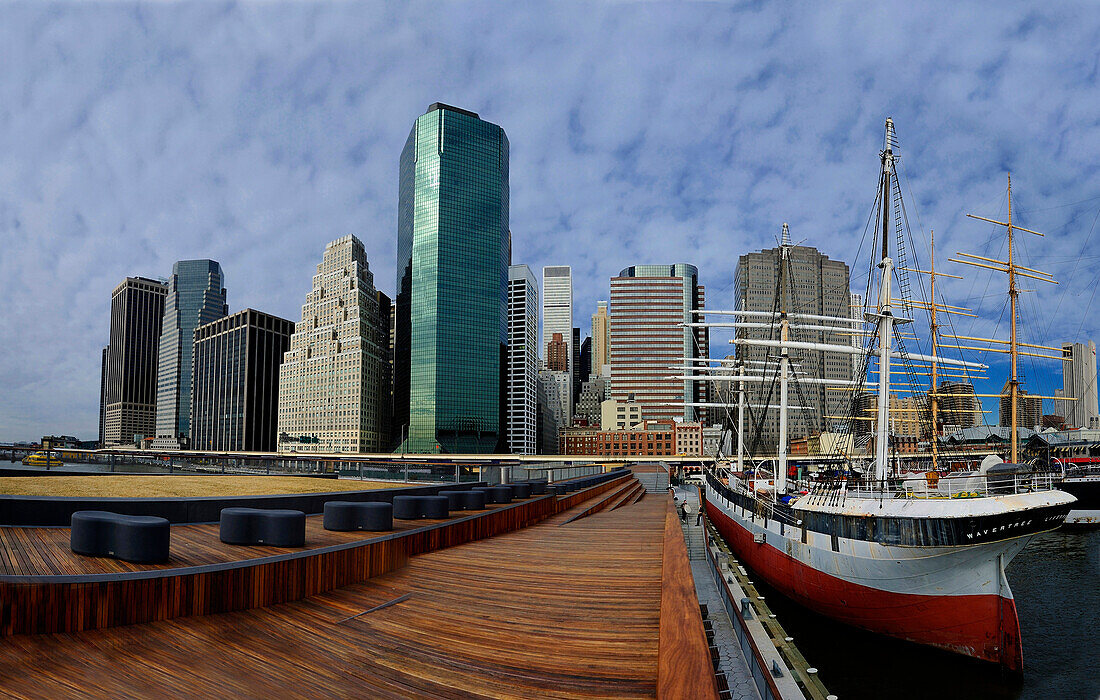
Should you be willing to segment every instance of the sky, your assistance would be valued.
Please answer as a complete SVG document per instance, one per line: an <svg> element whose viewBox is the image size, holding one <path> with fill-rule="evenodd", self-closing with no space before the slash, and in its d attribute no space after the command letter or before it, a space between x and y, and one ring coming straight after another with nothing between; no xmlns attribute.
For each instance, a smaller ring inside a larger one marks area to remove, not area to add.
<svg viewBox="0 0 1100 700"><path fill-rule="evenodd" d="M1004 217L1007 172L1013 172L1014 221L1047 235L1022 240L1017 253L1022 264L1054 273L1060 285L1029 283L1021 304L1021 337L1037 345L1094 339L1100 332L1095 224L1100 213L1100 15L1090 3L615 3L60 3L0 4L0 440L26 440L52 433L96 437L101 349L108 341L111 290L127 276L167 277L178 259L213 258L224 267L230 312L252 307L296 320L326 243L351 232L363 240L378 289L394 293L398 154L415 119L434 101L460 105L503 127L509 136L513 263L573 266L576 324L587 334L596 300L608 298L609 278L631 264L687 262L698 265L710 308L731 306L737 255L774 245L785 220L794 238L852 266L852 287L864 287L868 255L859 245L875 193L884 118L896 120L908 216L923 263L928 229L936 229L937 266L964 277L940 286L949 303L976 309L979 318L956 317L958 334L1007 336L1004 276L942 262L959 251L1002 258L1004 234L964 214ZM1021 360L1028 389L1050 395L1061 383L1060 362ZM990 355L990 380L978 391L999 392L1007 370L999 356Z"/></svg>

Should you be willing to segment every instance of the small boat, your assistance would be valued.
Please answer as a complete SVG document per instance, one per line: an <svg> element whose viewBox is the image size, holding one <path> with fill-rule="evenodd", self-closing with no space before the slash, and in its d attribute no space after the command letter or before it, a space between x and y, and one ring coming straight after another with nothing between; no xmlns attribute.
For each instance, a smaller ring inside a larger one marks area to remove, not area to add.
<svg viewBox="0 0 1100 700"><path fill-rule="evenodd" d="M1071 466L1067 468L1059 488L1077 498L1077 502L1073 506L1067 516L1065 525L1073 527L1090 527L1100 526L1100 465L1092 464Z"/></svg>
<svg viewBox="0 0 1100 700"><path fill-rule="evenodd" d="M45 452L37 452L27 456L22 459L22 464L29 466L57 467L65 465L59 456Z"/></svg>

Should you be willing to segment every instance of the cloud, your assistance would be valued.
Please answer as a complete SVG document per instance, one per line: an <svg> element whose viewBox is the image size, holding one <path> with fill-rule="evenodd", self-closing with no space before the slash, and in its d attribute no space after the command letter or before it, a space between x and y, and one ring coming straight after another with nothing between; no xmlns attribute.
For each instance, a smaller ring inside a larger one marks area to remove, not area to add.
<svg viewBox="0 0 1100 700"><path fill-rule="evenodd" d="M394 291L398 155L414 119L434 100L463 106L504 127L511 141L511 223L516 263L573 265L577 324L585 327L597 299L607 298L608 278L630 264L685 261L699 265L712 307L729 305L738 254L774 244L781 222L790 220L793 234L864 274L866 261L852 259L873 199L883 118L896 119L914 233L935 227L940 260L960 249L996 258L1002 237L964 213L1003 217L1005 171L1012 169L1018 221L1049 236L1021 243L1024 264L1054 272L1063 285L1038 290L1021 304L1026 335L1041 345L1097 336L1092 300L1100 138L1096 91L1100 18L1085 5L1007 6L992 14L975 5L783 7L763 4L554 4L504 8L499 4L56 4L3 4L0 18L0 295L0 440L24 439L55 431L91 437L96 431L100 348L108 339L110 290L127 275L166 276L177 258L211 257L223 263L232 311L251 306L295 320L326 242L351 232L364 240L378 287ZM990 331L1000 311L1004 281L964 268L965 280L943 286L950 303L975 302L983 318L958 329ZM1032 383L1059 384L1058 367L1024 364ZM991 370L990 391L999 391L1005 368Z"/></svg>

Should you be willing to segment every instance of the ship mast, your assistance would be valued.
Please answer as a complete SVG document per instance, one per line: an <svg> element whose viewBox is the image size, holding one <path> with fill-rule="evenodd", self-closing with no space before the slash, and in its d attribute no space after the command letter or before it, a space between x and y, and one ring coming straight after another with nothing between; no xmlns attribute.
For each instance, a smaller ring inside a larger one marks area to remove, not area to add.
<svg viewBox="0 0 1100 700"><path fill-rule="evenodd" d="M930 394L932 461L932 470L936 471L938 467L938 444L937 425L938 415L937 376L938 362L934 359L931 363L931 390ZM938 352L935 285L934 230L930 229L930 268L929 272L930 278L930 330L932 355L935 359Z"/></svg>
<svg viewBox="0 0 1100 700"><path fill-rule="evenodd" d="M780 399L778 467L775 477L775 492L777 498L786 492L788 435L788 400L789 350L787 346L789 339L788 299L785 281L785 272L789 274L790 254L790 239L788 223L784 222L782 230L779 279L781 304L780 313Z"/></svg>
<svg viewBox="0 0 1100 700"><path fill-rule="evenodd" d="M930 302L913 302L929 311L932 354L930 366L931 376L931 386L929 394L931 415L932 471L938 470L938 418L939 408L938 371L940 362L939 351L942 346L939 339L939 324L937 318L937 313L957 314L971 317L976 316L964 307L941 305L936 301L936 277L945 277L962 280L961 276L935 271L934 240L934 231L930 231L930 269L926 271L914 268L907 271L930 275Z"/></svg>
<svg viewBox="0 0 1100 700"><path fill-rule="evenodd" d="M893 266L893 262L889 256L889 219L894 161L892 146L894 138L892 118L887 118L885 129L885 142L881 157L882 169L881 178L882 226L881 259L878 266L882 272L879 290L879 300L877 314L879 321L879 384L878 388L875 475L876 481L885 482L888 468L889 412L890 372L893 318L890 294Z"/></svg>
<svg viewBox="0 0 1100 700"><path fill-rule="evenodd" d="M962 259L949 259L949 261L997 271L1008 274L1011 324L1010 340L1006 341L989 338L944 334L953 338L1000 344L1008 347L956 347L983 352L998 352L1010 355L1010 374L1008 382L1011 416L1011 463L1018 463L1018 423L1017 406L1019 398L1019 385L1017 369L1017 357L1021 355L1062 361L1061 348L1019 342L1017 332L1017 301L1020 290L1015 279L1019 276L1055 284L1052 274L1019 265L1014 261L1014 231L1022 231L1040 236L1044 234L1013 224L1012 218L1011 175L1009 172L1007 195L1008 210L1007 221L1003 222L967 213L968 217L1006 227L1008 248L1007 260L1003 261L965 253L957 253ZM1019 346L1036 349L1057 352L1057 356L1019 350ZM1029 395L1031 399L1053 399L1061 397ZM1004 391L996 395L981 394L976 396L993 396L1004 397Z"/></svg>

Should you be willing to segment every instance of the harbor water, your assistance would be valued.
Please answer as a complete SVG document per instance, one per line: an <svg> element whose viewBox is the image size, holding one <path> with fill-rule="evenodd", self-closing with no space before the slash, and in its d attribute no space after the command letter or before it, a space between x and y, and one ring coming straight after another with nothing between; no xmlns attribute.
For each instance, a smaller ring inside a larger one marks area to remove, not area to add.
<svg viewBox="0 0 1100 700"><path fill-rule="evenodd" d="M925 700L931 698L950 700L1063 700L1100 699L1100 531L1058 531L1037 535L1006 569L1016 600L1024 651L1024 675L1004 674L998 667L927 647L902 642L848 627L807 611L759 581L754 582L766 594L769 605L809 662L816 666L826 687L842 700L871 699Z"/></svg>

